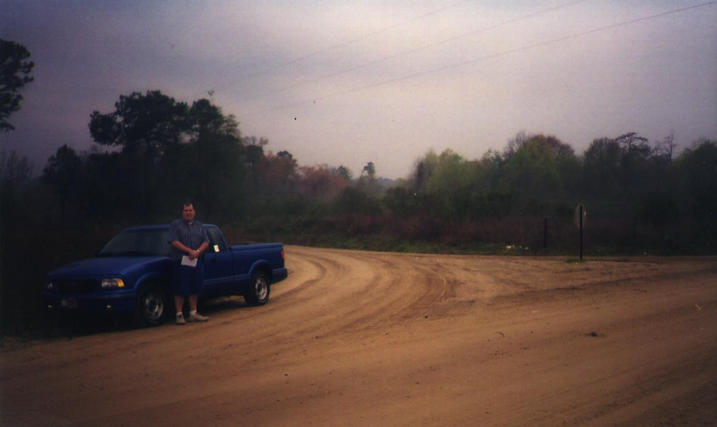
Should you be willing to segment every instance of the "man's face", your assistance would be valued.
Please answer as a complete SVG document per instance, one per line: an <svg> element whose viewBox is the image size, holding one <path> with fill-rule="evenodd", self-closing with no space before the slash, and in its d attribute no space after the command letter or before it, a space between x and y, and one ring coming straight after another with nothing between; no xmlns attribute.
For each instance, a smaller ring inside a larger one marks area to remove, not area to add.
<svg viewBox="0 0 717 427"><path fill-rule="evenodd" d="M194 208L192 204L188 204L190 205L184 205L183 208L183 218L184 220L189 222L193 221L195 216L195 212Z"/></svg>

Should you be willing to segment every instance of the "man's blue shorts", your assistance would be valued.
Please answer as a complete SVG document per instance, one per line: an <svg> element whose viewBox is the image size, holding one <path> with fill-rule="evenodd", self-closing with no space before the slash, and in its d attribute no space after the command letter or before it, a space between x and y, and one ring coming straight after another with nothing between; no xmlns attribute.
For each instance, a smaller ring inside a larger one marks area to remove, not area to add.
<svg viewBox="0 0 717 427"><path fill-rule="evenodd" d="M174 294L186 297L190 295L197 295L201 292L203 285L203 278L204 268L203 263L200 259L195 267L184 266L177 262L174 263L173 274L173 288Z"/></svg>

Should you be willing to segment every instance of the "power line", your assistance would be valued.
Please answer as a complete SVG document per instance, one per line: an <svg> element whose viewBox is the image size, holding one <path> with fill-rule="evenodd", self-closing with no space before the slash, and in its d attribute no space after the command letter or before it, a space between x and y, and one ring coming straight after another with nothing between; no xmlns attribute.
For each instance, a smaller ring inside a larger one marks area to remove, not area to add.
<svg viewBox="0 0 717 427"><path fill-rule="evenodd" d="M578 0L539 10L516 18L511 19L486 27L460 34L432 43L426 44L422 46L404 51L395 54L384 56L368 62L352 67L347 68L327 74L311 80L300 82L290 86L262 93L243 99L247 101L261 98L294 89L309 84L314 83L343 74L372 66L385 61L412 54L459 40L463 38L469 37L531 18L578 4L586 0Z"/></svg>
<svg viewBox="0 0 717 427"><path fill-rule="evenodd" d="M315 97L310 100L302 101L293 104L281 105L258 111L249 112L243 116L261 114L308 104L351 93L363 91L377 87L447 70L461 67L518 53L537 48L556 44L617 28L657 19L662 17L676 14L699 8L710 6L716 4L717 0L707 2L666 11L655 14L598 27L592 29L531 44L460 62L431 69L408 74L394 78L350 89L319 97Z"/></svg>
<svg viewBox="0 0 717 427"><path fill-rule="evenodd" d="M421 15L409 19L403 22L385 27L358 37L329 46L309 53L304 55L273 66L239 76L238 79L244 79L286 67L323 53L327 51L354 44L368 38L374 37L390 30L403 26L407 24L443 12L469 0L461 0L450 4L430 11ZM231 84L224 87L233 86Z"/></svg>

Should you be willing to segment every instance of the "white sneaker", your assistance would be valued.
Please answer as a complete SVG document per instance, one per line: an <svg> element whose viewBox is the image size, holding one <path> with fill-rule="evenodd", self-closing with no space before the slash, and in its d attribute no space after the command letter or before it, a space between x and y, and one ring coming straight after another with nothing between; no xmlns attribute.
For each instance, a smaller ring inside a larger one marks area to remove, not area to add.
<svg viewBox="0 0 717 427"><path fill-rule="evenodd" d="M190 313L188 320L191 322L205 322L209 320L209 317L201 315L202 314L196 313L192 313L191 315Z"/></svg>
<svg viewBox="0 0 717 427"><path fill-rule="evenodd" d="M183 315L183 313L178 313L176 316L176 321L174 322L178 325L184 325L187 323Z"/></svg>

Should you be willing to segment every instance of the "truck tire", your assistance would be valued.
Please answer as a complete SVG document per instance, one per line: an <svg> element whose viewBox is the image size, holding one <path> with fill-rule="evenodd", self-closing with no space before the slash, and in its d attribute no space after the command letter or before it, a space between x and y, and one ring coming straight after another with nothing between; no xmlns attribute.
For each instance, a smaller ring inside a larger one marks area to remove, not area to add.
<svg viewBox="0 0 717 427"><path fill-rule="evenodd" d="M265 305L268 302L270 293L270 285L268 275L262 271L257 271L252 276L250 288L244 296L248 305L253 306Z"/></svg>
<svg viewBox="0 0 717 427"><path fill-rule="evenodd" d="M135 314L135 323L139 326L158 326L163 322L169 310L170 305L167 294L162 287L156 284L152 284L145 287L140 293L137 299Z"/></svg>

